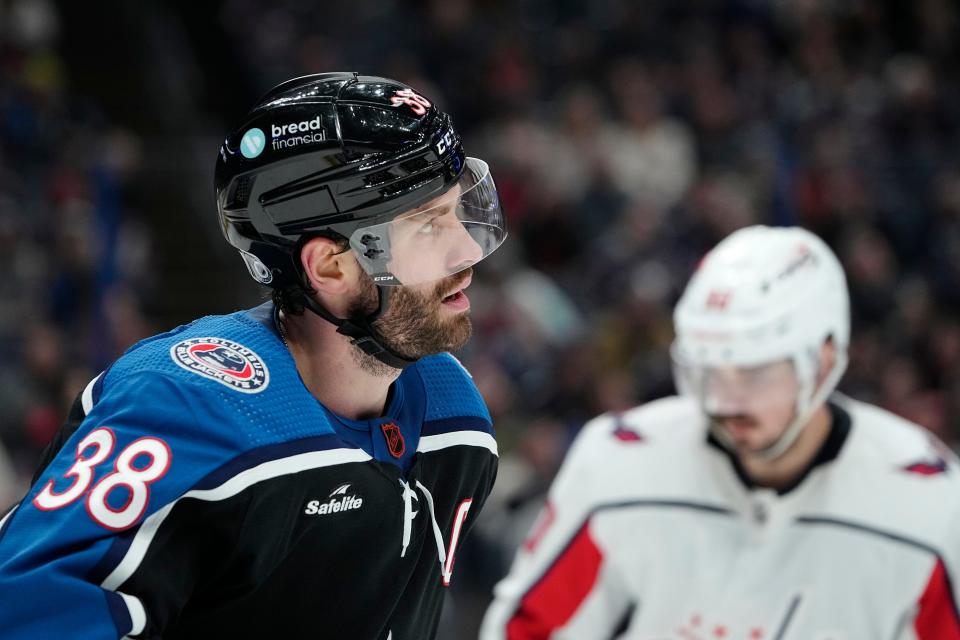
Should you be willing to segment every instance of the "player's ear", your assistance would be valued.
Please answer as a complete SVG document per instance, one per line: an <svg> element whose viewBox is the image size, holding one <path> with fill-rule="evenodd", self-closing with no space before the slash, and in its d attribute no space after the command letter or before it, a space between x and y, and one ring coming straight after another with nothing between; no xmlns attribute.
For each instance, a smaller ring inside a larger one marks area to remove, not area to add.
<svg viewBox="0 0 960 640"><path fill-rule="evenodd" d="M359 265L349 249L344 251L341 245L335 240L324 237L314 237L306 242L301 251L301 258L307 283L317 292L336 295L347 292L353 285Z"/></svg>

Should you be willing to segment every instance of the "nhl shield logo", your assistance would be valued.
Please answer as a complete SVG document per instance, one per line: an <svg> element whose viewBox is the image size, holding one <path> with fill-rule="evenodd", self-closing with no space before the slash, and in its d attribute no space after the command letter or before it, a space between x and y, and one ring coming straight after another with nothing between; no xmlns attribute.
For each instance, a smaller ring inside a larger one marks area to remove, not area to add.
<svg viewBox="0 0 960 640"><path fill-rule="evenodd" d="M190 372L212 379L231 388L244 393L259 393L269 385L269 373L267 367L255 352L234 341L213 337L186 339L172 346L170 352L172 358L176 364Z"/></svg>
<svg viewBox="0 0 960 640"><path fill-rule="evenodd" d="M405 451L405 441L398 425L391 423L382 423L381 428L390 454L395 458L401 458Z"/></svg>

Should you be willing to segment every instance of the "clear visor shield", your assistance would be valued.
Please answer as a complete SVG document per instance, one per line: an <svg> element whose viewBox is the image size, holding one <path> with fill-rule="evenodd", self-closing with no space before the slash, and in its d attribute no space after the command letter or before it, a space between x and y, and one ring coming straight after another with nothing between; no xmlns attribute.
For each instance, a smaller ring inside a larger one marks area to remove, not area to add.
<svg viewBox="0 0 960 640"><path fill-rule="evenodd" d="M754 416L766 413L770 408L794 407L801 389L792 359L786 359L758 366L742 367L710 367L685 364L674 359L674 366L678 384L683 392L696 398L708 416L717 417Z"/></svg>
<svg viewBox="0 0 960 640"><path fill-rule="evenodd" d="M485 258L500 246L507 235L498 194L487 164L477 158L467 158L461 178L450 190L417 209L387 222L357 229L350 238L350 244L361 265L378 285L412 285L435 281L463 270Z"/></svg>

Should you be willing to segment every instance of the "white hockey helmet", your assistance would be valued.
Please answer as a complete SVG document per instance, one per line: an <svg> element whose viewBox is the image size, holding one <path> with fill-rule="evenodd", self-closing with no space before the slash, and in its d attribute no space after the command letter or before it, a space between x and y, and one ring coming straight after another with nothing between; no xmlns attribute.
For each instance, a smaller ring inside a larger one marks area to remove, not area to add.
<svg viewBox="0 0 960 640"><path fill-rule="evenodd" d="M760 454L769 458L779 456L793 443L814 410L826 400L846 368L850 330L849 297L842 267L830 248L814 234L799 227L783 228L753 226L735 231L708 253L689 283L674 311L675 340L671 349L676 384L681 393L692 394L705 404L699 381L709 369L725 367L753 367L788 359L793 363L799 387L794 417L781 438ZM821 346L832 339L836 356L833 368L818 387L816 380ZM722 431L715 428L715 436L729 445Z"/></svg>

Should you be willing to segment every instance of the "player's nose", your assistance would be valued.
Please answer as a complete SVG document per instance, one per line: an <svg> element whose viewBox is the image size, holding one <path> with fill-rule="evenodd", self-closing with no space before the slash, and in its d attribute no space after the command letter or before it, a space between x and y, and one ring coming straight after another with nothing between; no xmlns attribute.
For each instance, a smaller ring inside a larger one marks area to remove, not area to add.
<svg viewBox="0 0 960 640"><path fill-rule="evenodd" d="M447 272L452 273L461 270L477 262L483 258L484 253L482 248L478 242L472 237L464 225L458 221L453 233L452 243L447 255Z"/></svg>
<svg viewBox="0 0 960 640"><path fill-rule="evenodd" d="M705 408L708 414L722 416L741 415L746 413L747 405L747 399L745 395L737 390L728 388L723 390L716 390L707 394L705 401Z"/></svg>

